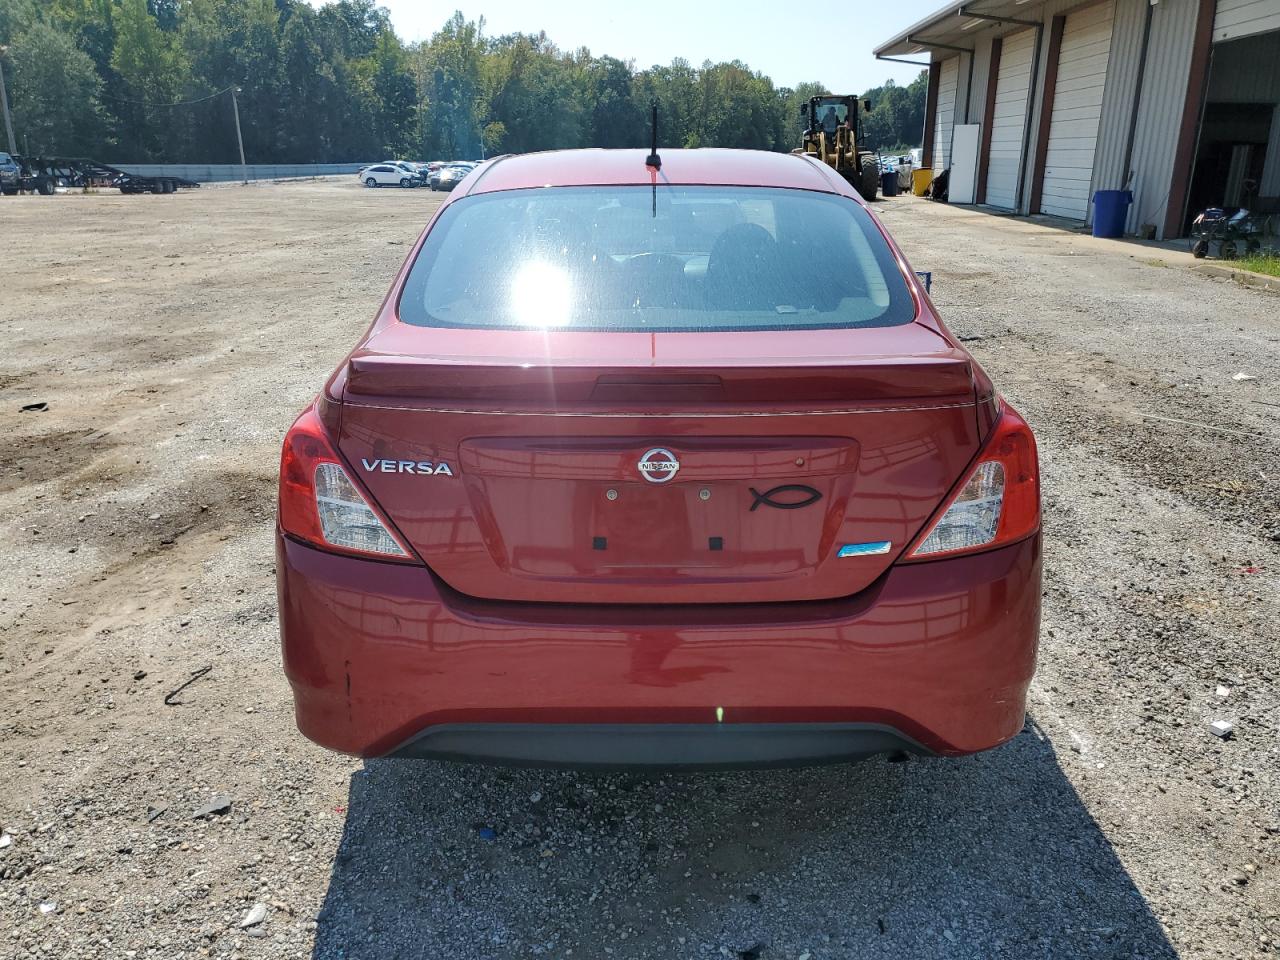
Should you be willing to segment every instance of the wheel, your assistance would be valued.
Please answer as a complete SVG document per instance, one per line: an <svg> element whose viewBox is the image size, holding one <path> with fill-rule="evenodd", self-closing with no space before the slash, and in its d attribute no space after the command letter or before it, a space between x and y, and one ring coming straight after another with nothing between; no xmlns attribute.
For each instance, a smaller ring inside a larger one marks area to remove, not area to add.
<svg viewBox="0 0 1280 960"><path fill-rule="evenodd" d="M861 175L857 189L863 199L869 202L876 200L880 182L880 175L879 166L874 157L864 156L861 161Z"/></svg>
<svg viewBox="0 0 1280 960"><path fill-rule="evenodd" d="M1219 258L1227 260L1236 258L1238 251L1237 244L1232 240L1226 240L1221 245L1219 251Z"/></svg>
<svg viewBox="0 0 1280 960"><path fill-rule="evenodd" d="M403 188L409 188L411 185L411 181L407 178L402 178L400 181L400 186Z"/></svg>
<svg viewBox="0 0 1280 960"><path fill-rule="evenodd" d="M54 180L50 179L43 179L38 183L37 190L41 195L50 196L55 194L56 190L56 186Z"/></svg>
<svg viewBox="0 0 1280 960"><path fill-rule="evenodd" d="M1193 257L1197 259L1202 259L1206 257L1208 253L1209 245L1205 239L1200 239L1195 241L1191 249Z"/></svg>
<svg viewBox="0 0 1280 960"><path fill-rule="evenodd" d="M165 180L163 183L163 192L166 194L172 194L176 192L176 183L172 180Z"/></svg>
<svg viewBox="0 0 1280 960"><path fill-rule="evenodd" d="M374 188L379 185L374 177L370 177L365 180L365 186L369 188Z"/></svg>

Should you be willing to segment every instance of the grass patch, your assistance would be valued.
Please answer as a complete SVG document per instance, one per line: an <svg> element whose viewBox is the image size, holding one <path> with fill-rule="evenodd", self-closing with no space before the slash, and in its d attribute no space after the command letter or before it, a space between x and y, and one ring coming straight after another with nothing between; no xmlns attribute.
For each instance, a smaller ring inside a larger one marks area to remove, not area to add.
<svg viewBox="0 0 1280 960"><path fill-rule="evenodd" d="M1280 278L1280 255L1274 254L1258 254L1241 258L1235 262L1243 269Z"/></svg>

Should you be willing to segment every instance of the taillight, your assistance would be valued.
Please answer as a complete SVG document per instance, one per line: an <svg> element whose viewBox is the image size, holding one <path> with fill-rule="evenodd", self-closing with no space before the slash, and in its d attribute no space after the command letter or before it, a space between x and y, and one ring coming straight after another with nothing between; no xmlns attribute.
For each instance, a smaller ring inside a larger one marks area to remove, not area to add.
<svg viewBox="0 0 1280 960"><path fill-rule="evenodd" d="M324 549L361 556L408 560L413 556L390 530L388 524L378 513L351 479L328 439L327 432L314 409L307 409L286 434L282 452L279 493L279 523L284 533Z"/></svg>
<svg viewBox="0 0 1280 960"><path fill-rule="evenodd" d="M906 553L905 560L931 559L995 548L1024 538L1036 532L1040 525L1040 497L1038 460L1035 440L1028 425L1010 405L1002 401L1001 414L985 444L957 490L943 506Z"/></svg>

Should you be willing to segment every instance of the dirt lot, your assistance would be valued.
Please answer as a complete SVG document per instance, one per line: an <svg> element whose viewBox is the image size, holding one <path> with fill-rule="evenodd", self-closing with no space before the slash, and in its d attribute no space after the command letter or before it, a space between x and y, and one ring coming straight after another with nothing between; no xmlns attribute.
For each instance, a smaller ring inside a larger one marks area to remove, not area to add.
<svg viewBox="0 0 1280 960"><path fill-rule="evenodd" d="M658 778L348 760L313 747L296 733L278 655L270 538L278 438L366 323L435 200L427 191L363 190L350 181L212 188L170 197L68 196L0 201L2 233L26 265L0 279L0 463L0 825L0 957L98 957L715 957L1230 958L1280 955L1280 298L1164 265L1143 247L1123 255L1054 228L898 199L877 206L919 269L934 270L936 303L1040 434L1046 489L1046 603L1042 659L1025 732L1005 748L972 759ZM192 813L219 794L230 807L197 820ZM211 669L165 706L165 694L208 665ZM242 916L261 902L267 920L240 930ZM1227 741L1208 732L1217 718L1236 724Z"/></svg>

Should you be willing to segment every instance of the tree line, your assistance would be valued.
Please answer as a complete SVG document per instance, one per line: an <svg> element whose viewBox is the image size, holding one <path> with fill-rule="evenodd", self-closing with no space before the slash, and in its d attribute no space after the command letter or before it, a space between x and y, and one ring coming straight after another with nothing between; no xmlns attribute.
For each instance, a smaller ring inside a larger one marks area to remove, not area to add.
<svg viewBox="0 0 1280 960"><path fill-rule="evenodd" d="M485 35L484 24L455 14L428 40L407 45L394 33L387 11L372 0L337 0L316 8L303 0L0 0L0 65L5 71L20 152L141 162L233 162L238 159L229 89L236 88L245 153L251 163L349 162L387 157L456 158L578 146L633 147L648 144L648 104L659 101L661 143L666 146L721 146L786 151L799 145L801 103L828 90L818 81L783 88L742 62L692 64L681 59L639 70L629 61L559 48L544 34ZM923 75L907 87L887 84L863 93L875 102L866 126L869 145L892 151L920 143L926 84Z"/></svg>

